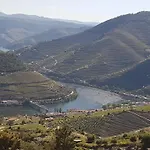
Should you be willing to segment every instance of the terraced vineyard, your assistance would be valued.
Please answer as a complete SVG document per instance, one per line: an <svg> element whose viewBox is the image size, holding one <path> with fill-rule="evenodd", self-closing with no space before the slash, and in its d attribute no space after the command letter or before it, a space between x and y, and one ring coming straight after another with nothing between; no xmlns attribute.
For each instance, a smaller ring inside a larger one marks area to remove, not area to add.
<svg viewBox="0 0 150 150"><path fill-rule="evenodd" d="M142 117L143 117L150 120L150 112L145 112L135 111L136 114L141 116Z"/></svg>
<svg viewBox="0 0 150 150"><path fill-rule="evenodd" d="M3 99L10 100L15 100L13 99L22 100L26 100L24 99L31 100L50 100L64 98L71 93L73 89L70 89L63 86L57 83L56 82L45 77L39 73L35 72L16 72L18 73L13 73L9 75L4 76L0 76L0 99L5 100Z"/></svg>
<svg viewBox="0 0 150 150"><path fill-rule="evenodd" d="M96 136L107 137L117 135L124 133L141 129L150 126L150 120L146 119L146 118L148 115L150 119L150 113L146 112L144 113L140 112L140 115L147 116L144 118L145 117L141 117L131 112L127 111L128 112L123 112L116 114L111 114L104 117L94 116L90 115L85 117L80 117L72 119L69 122L70 125L78 131L84 131L88 133L98 135Z"/></svg>
<svg viewBox="0 0 150 150"><path fill-rule="evenodd" d="M0 72L1 74L15 72L20 71L24 71L26 69L24 64L19 60L17 58L15 55L8 52L5 53L5 52L0 51Z"/></svg>

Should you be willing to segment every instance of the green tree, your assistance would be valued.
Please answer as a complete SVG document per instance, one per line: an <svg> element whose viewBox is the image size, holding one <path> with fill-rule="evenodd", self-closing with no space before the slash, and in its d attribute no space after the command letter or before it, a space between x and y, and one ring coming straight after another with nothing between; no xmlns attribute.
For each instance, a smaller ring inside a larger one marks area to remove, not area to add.
<svg viewBox="0 0 150 150"><path fill-rule="evenodd" d="M138 139L134 136L130 138L131 143L132 142L136 142L137 140Z"/></svg>
<svg viewBox="0 0 150 150"><path fill-rule="evenodd" d="M12 120L8 120L10 121L7 121L6 125L11 126L15 125L14 124L14 121Z"/></svg>
<svg viewBox="0 0 150 150"><path fill-rule="evenodd" d="M74 150L75 146L74 137L72 134L72 131L69 126L65 125L64 126L55 130L55 139L54 146L54 150Z"/></svg>
<svg viewBox="0 0 150 150"><path fill-rule="evenodd" d="M23 120L22 119L21 125L23 125L27 123Z"/></svg>
<svg viewBox="0 0 150 150"><path fill-rule="evenodd" d="M39 124L44 125L44 119L40 119L39 122Z"/></svg>
<svg viewBox="0 0 150 150"><path fill-rule="evenodd" d="M20 141L18 137L17 139L17 136L11 133L9 133L1 132L0 135L0 150L10 150L8 149L12 150L16 150L20 148Z"/></svg>
<svg viewBox="0 0 150 150"><path fill-rule="evenodd" d="M111 142L112 144L116 144L117 142L117 140L116 139L112 139Z"/></svg>
<svg viewBox="0 0 150 150"><path fill-rule="evenodd" d="M3 118L4 119L1 115L0 117L0 126L3 122Z"/></svg>
<svg viewBox="0 0 150 150"><path fill-rule="evenodd" d="M142 149L145 150L150 147L150 135L147 135L143 136L141 141L142 143Z"/></svg>
<svg viewBox="0 0 150 150"><path fill-rule="evenodd" d="M94 135L90 135L90 133L87 137L87 143L93 143L95 140L95 136Z"/></svg>
<svg viewBox="0 0 150 150"><path fill-rule="evenodd" d="M59 111L59 113L62 113L62 108L60 108Z"/></svg>

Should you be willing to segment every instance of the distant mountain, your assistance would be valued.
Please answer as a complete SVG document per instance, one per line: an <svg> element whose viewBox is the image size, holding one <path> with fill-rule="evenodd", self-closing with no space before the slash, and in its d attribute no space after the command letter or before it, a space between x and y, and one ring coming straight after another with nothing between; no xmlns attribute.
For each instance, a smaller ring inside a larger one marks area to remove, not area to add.
<svg viewBox="0 0 150 150"><path fill-rule="evenodd" d="M4 13L0 12L0 16L8 16Z"/></svg>
<svg viewBox="0 0 150 150"><path fill-rule="evenodd" d="M11 49L17 49L30 45L34 45L39 43L40 42L49 41L60 38L71 35L79 33L84 31L90 28L89 26L85 26L81 27L78 27L74 28L76 27L68 28L54 28L41 33L35 35L30 37L25 38L16 42L11 43L11 44L6 46L6 48Z"/></svg>
<svg viewBox="0 0 150 150"><path fill-rule="evenodd" d="M80 32L80 28L87 26L90 27L90 25L87 25L83 23L69 22L65 22L65 20L59 21L61 20L47 18L31 15L17 14L9 15L2 13L0 13L0 25L1 23L0 30L0 47L7 47L7 45L15 44L21 41L24 43L27 43L23 41L23 40L27 38L38 34L39 36L42 32L43 35L46 31L54 30L58 33L61 29L64 30L68 28L71 29L72 27L74 31L74 28L79 28L79 30ZM54 37L50 36L50 41L52 38L55 39L57 38L57 33L56 32L56 37L53 33ZM32 43L32 38L31 40L28 44ZM46 38L46 40L49 40L49 38ZM64 34L65 37L67 35L65 34ZM70 35L69 32L68 35ZM63 36L63 34L61 35ZM59 35L58 37L60 37ZM67 33L67 30L66 31ZM73 34L73 31L72 32Z"/></svg>
<svg viewBox="0 0 150 150"><path fill-rule="evenodd" d="M98 82L102 81L116 73L129 68L147 59L150 55L150 12L139 12L141 13L124 15L107 21L98 25L95 27L78 34L63 38L51 41L52 42L45 42L37 44L36 46L23 48L17 51L17 55L19 55L21 59L27 62L32 62L36 68L42 72L46 72L47 75L74 81L89 82L93 81Z"/></svg>

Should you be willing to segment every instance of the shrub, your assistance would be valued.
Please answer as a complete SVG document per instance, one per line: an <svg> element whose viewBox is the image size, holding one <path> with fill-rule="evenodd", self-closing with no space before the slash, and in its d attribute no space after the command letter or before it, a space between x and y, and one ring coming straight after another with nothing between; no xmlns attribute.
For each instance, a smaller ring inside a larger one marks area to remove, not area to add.
<svg viewBox="0 0 150 150"><path fill-rule="evenodd" d="M127 133L126 135L125 133L122 137L125 139L128 137Z"/></svg>
<svg viewBox="0 0 150 150"><path fill-rule="evenodd" d="M116 139L112 139L111 142L112 144L116 144L117 142L117 140Z"/></svg>
<svg viewBox="0 0 150 150"><path fill-rule="evenodd" d="M97 140L96 143L98 145L107 145L109 143L105 140L104 140L100 139L102 140Z"/></svg>
<svg viewBox="0 0 150 150"><path fill-rule="evenodd" d="M87 143L93 143L95 140L95 136L93 135L88 135L87 138Z"/></svg>
<svg viewBox="0 0 150 150"><path fill-rule="evenodd" d="M55 132L55 139L54 144L53 146L54 150L73 150L75 147L74 136L72 136L72 131L70 127L66 125L63 125L63 127L59 129L56 129Z"/></svg>
<svg viewBox="0 0 150 150"><path fill-rule="evenodd" d="M134 136L130 138L131 143L132 142L136 142L137 141L137 137Z"/></svg>
<svg viewBox="0 0 150 150"><path fill-rule="evenodd" d="M96 143L97 145L101 145L102 144L102 140L97 140Z"/></svg>
<svg viewBox="0 0 150 150"><path fill-rule="evenodd" d="M143 135L141 142L142 142L142 146L143 150L144 150L150 147L150 135L145 135L144 137Z"/></svg>
<svg viewBox="0 0 150 150"><path fill-rule="evenodd" d="M0 135L0 150L6 150L11 149L12 150L16 150L20 148L20 141L17 136L12 133L8 133L2 132Z"/></svg>
<svg viewBox="0 0 150 150"><path fill-rule="evenodd" d="M23 120L21 124L22 125L26 124L27 123Z"/></svg>

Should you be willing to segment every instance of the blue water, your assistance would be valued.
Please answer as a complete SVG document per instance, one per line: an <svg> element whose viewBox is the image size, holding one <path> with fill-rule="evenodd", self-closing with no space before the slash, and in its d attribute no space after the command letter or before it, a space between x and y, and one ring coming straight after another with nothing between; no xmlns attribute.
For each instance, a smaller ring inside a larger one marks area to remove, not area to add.
<svg viewBox="0 0 150 150"><path fill-rule="evenodd" d="M66 103L56 104L55 105L49 104L45 105L48 109L49 107L50 112L52 112L56 109L62 109L62 111L66 111L70 109L86 110L89 109L100 109L102 106L104 104L116 102L122 100L120 96L115 94L108 91L106 91L99 89L89 87L79 86L81 85L64 84L70 87L76 88L78 95L77 99ZM26 114L30 115L37 114L38 112L34 110L29 107L30 108L22 107L0 107L0 115L13 115L22 114L20 115Z"/></svg>
<svg viewBox="0 0 150 150"><path fill-rule="evenodd" d="M122 100L122 98L120 96L110 92L99 89L88 87L78 85L74 85L68 84L70 85L66 84L71 87L76 88L78 95L77 99L64 104L50 105L46 105L49 109L50 111L54 111L54 109L58 109L60 108L64 111L66 111L70 109L78 109L82 110L93 109L100 109L104 104L116 102Z"/></svg>

